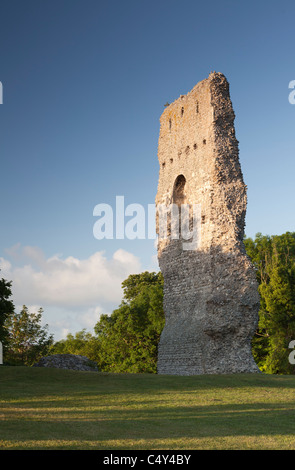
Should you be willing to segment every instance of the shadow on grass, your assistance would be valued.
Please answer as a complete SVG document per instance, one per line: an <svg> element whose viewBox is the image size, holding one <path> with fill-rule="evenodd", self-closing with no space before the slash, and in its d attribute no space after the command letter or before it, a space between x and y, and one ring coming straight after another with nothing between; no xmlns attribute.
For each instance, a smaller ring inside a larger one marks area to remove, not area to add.
<svg viewBox="0 0 295 470"><path fill-rule="evenodd" d="M7 412L6 420L1 432L1 439L14 439L16 434L25 439L88 440L149 439L171 438L176 439L208 437L236 436L281 435L290 435L295 434L295 421L294 417L295 405L286 406L281 403L258 403L244 404L174 407L165 407L157 409L151 407L139 410L118 410L110 409L105 412L71 408L48 409L47 415L40 413L40 409L6 410L2 407L2 413Z"/></svg>
<svg viewBox="0 0 295 470"><path fill-rule="evenodd" d="M34 448L40 447L40 441L52 442L52 449L58 444L59 448L81 448L97 443L102 446L104 442L152 442L197 440L204 438L220 438L246 436L285 436L292 439L295 431L295 376L272 376L260 374L247 374L243 375L178 377L134 374L102 374L55 370L1 368L0 373L1 386L0 399L1 440L5 442L14 443L13 448L24 448L26 442L31 441Z"/></svg>

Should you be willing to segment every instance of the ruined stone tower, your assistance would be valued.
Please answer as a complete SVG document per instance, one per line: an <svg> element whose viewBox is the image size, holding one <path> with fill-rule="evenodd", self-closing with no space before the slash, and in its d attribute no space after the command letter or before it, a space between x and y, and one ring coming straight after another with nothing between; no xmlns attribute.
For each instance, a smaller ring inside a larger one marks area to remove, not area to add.
<svg viewBox="0 0 295 470"><path fill-rule="evenodd" d="M171 203L180 206L185 203L191 208L195 203L200 207L198 248L184 250L181 234L178 239L167 238L158 239L158 260L164 279L164 301L165 325L160 339L158 355L158 373L184 375L223 373L259 372L251 353L251 342L258 320L259 297L255 271L245 251L243 241L246 206L246 190L239 162L238 147L234 126L234 113L229 93L229 85L223 74L214 72L206 79L197 84L188 94L177 99L165 109L160 119L160 131L158 153L160 167L156 205L168 207ZM157 217L157 231L159 234L159 217Z"/></svg>

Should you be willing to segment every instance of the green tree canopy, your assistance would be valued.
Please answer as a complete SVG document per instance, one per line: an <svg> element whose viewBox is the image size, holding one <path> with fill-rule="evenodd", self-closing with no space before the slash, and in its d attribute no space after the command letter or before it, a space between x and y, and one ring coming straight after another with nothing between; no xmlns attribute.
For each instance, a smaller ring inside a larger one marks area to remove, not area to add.
<svg viewBox="0 0 295 470"><path fill-rule="evenodd" d="M253 354L260 369L268 373L295 374L295 368L288 360L291 351L288 347L291 340L295 340L295 233L288 232L278 236L264 236L259 232L254 239L248 238L244 240L245 247L248 254L257 270L257 279L259 283L259 292L261 297L258 329L253 340Z"/></svg>
<svg viewBox="0 0 295 470"><path fill-rule="evenodd" d="M100 346L100 367L104 370L116 372L156 372L158 342L164 325L163 298L163 278L161 273L144 272L140 274L130 275L122 284L124 295L121 305L110 316L102 314L99 321L95 326L95 330Z"/></svg>
<svg viewBox="0 0 295 470"><path fill-rule="evenodd" d="M95 336L84 329L74 334L69 333L66 338L55 343L50 349L49 354L71 354L82 355L88 357L89 359L99 363L100 361L100 346Z"/></svg>
<svg viewBox="0 0 295 470"><path fill-rule="evenodd" d="M39 309L38 313L30 313L27 307L24 305L20 313L14 313L6 319L6 325L9 335L4 359L6 363L18 365L31 365L39 360L42 356L46 355L53 342L53 336L48 334L48 325L41 327L41 322L43 310Z"/></svg>
<svg viewBox="0 0 295 470"><path fill-rule="evenodd" d="M0 281L0 340L3 344L5 346L7 342L8 338L8 331L6 327L5 328L5 323L9 316L13 314L14 310L14 306L13 301L9 300L12 295L11 286L13 282L9 282L2 278Z"/></svg>

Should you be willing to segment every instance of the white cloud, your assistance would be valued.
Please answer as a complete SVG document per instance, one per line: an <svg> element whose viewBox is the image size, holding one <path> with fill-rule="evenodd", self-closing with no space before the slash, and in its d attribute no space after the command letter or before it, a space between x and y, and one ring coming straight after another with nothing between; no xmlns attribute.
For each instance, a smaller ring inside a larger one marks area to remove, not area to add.
<svg viewBox="0 0 295 470"><path fill-rule="evenodd" d="M115 252L111 259L107 259L104 252L97 252L85 259L81 259L71 256L64 259L59 255L47 258L39 247L22 247L18 245L7 251L11 261L0 257L0 276L12 281L13 300L15 305L40 306L44 309L44 321L49 324L49 330L57 333L60 338L68 332L74 333L83 328L90 330L98 320L101 313L109 313L121 303L122 295L121 282L130 275L141 272L141 265L139 259L131 253L120 249Z"/></svg>

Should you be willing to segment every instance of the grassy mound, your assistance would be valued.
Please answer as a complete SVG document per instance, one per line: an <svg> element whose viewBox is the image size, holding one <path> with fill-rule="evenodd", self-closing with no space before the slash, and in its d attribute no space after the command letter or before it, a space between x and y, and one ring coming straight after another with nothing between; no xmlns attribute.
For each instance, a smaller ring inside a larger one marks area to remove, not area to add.
<svg viewBox="0 0 295 470"><path fill-rule="evenodd" d="M84 449L135 450L144 449L150 450L165 449L173 450L190 449L295 449L295 376L275 376L260 374L194 376L190 377L160 376L150 374L110 374L41 368L10 367L0 366L0 418L1 424L0 449L66 449L71 450Z"/></svg>

